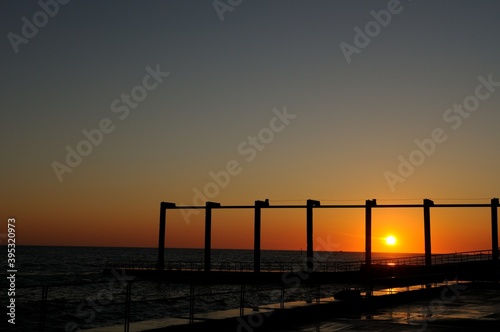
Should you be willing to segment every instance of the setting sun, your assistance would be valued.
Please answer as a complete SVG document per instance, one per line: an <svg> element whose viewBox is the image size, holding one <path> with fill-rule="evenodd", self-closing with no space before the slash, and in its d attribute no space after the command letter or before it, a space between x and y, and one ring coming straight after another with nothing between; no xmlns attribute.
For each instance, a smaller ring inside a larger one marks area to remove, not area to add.
<svg viewBox="0 0 500 332"><path fill-rule="evenodd" d="M385 242L387 245L391 245L391 246L395 245L397 241L395 237L391 235L385 238Z"/></svg>

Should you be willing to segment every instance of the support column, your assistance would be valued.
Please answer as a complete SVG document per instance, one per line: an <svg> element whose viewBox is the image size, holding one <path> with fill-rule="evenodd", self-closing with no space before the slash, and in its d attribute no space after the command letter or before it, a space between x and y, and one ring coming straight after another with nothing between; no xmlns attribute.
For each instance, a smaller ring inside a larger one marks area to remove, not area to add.
<svg viewBox="0 0 500 332"><path fill-rule="evenodd" d="M313 259L314 261L313 240L313 207L320 206L320 202L315 200L311 200L307 200L306 223L306 230L307 252L307 270L311 272L314 271L314 266Z"/></svg>
<svg viewBox="0 0 500 332"><path fill-rule="evenodd" d="M366 200L365 205L365 265L368 272L371 268L371 264L372 258L371 260L372 248L372 207L376 205L376 199L371 200Z"/></svg>
<svg viewBox="0 0 500 332"><path fill-rule="evenodd" d="M220 203L206 202L205 211L205 237L204 260L204 271L208 273L211 269L211 216L212 208L216 207L220 207Z"/></svg>
<svg viewBox="0 0 500 332"><path fill-rule="evenodd" d="M254 227L254 272L260 272L260 268L261 246L261 207L269 207L269 200L267 199L264 201L258 201L260 200L255 201Z"/></svg>
<svg viewBox="0 0 500 332"><path fill-rule="evenodd" d="M432 261L431 240L431 236L430 213L430 207L434 205L433 201L428 199L424 199L423 203L424 205L424 230L425 252L425 265L428 266L432 265Z"/></svg>
<svg viewBox="0 0 500 332"><path fill-rule="evenodd" d="M160 202L160 213L159 230L158 253L157 271L164 271L164 262L165 240L166 217L166 209L170 207L170 208L175 207L175 203Z"/></svg>
<svg viewBox="0 0 500 332"><path fill-rule="evenodd" d="M498 247L499 247L498 240L498 212L497 210L500 204L499 199L494 197L491 201L491 219L492 241L492 259L493 261L497 261L499 260L499 256Z"/></svg>

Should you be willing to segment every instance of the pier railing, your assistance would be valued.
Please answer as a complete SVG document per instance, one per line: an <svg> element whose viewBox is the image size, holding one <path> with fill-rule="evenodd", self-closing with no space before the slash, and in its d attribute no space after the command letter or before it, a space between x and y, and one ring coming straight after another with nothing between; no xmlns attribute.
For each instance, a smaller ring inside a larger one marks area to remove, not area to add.
<svg viewBox="0 0 500 332"><path fill-rule="evenodd" d="M17 324L12 331L76 331L107 326L123 322L123 331L130 331L130 323L141 316L141 320L156 319L170 319L194 323L196 314L205 314L212 311L220 311L238 309L240 317L251 312L252 308L263 306L283 309L297 301L309 303L316 302L326 298L332 300L334 290L339 290L341 286L329 284L311 284L289 285L284 283L268 285L236 284L213 288L189 280L173 287L146 280L135 279L116 273L115 279L104 281L65 283L45 285L20 286L16 288L18 293L16 302L23 307L23 311L27 314L25 319ZM2 306L7 303L1 299Z"/></svg>
<svg viewBox="0 0 500 332"><path fill-rule="evenodd" d="M476 250L478 251L459 252L455 253L443 254L436 254L432 255L432 265L436 265L453 264L488 260L492 260L492 250ZM381 259L372 260L372 264L391 265L418 265L425 265L425 256L409 256L409 257Z"/></svg>
<svg viewBox="0 0 500 332"><path fill-rule="evenodd" d="M432 265L441 265L490 260L492 259L492 250L478 250L473 251L443 254L436 254L432 255ZM366 261L333 261L331 262L315 262L314 270L318 272L338 272L359 271ZM426 258L423 254L405 257L376 259L372 260L372 265L401 266L422 266L426 265ZM305 269L305 262L261 262L260 272L297 272ZM145 270L157 270L157 261L111 261L106 264L106 269ZM211 271L232 272L254 272L254 262L211 262ZM165 271L204 271L205 265L203 261L167 261L164 268Z"/></svg>
<svg viewBox="0 0 500 332"><path fill-rule="evenodd" d="M89 329L102 330L108 325L112 331L121 330L129 332L131 322L139 320L172 319L178 323L192 323L206 319L211 312L215 313L212 319L220 319L222 313L233 310L232 317L242 317L251 313L256 314L261 310L265 314L275 310L335 301L334 294L343 289L357 289L371 296L393 294L400 292L410 291L410 286L396 288L392 286L376 288L360 284L298 283L279 283L260 285L241 283L215 288L190 281L174 287L146 280L118 280L125 276L117 273L114 279L103 281L24 286L18 287L19 294L17 299L27 314L26 319L16 324L14 331L52 331L59 330L72 331ZM458 283L458 279L451 281L445 280L431 283L420 282L413 285L412 290Z"/></svg>

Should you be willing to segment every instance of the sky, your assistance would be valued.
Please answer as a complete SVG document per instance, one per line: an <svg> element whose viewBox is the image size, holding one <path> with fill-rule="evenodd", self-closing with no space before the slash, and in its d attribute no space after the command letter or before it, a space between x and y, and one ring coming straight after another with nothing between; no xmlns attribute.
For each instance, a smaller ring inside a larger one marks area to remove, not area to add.
<svg viewBox="0 0 500 332"><path fill-rule="evenodd" d="M425 197L437 203L488 203L500 194L500 129L500 43L499 1L247 1L76 1L6 1L0 3L1 46L0 113L1 190L0 195L0 241L5 239L8 218L15 218L17 245L157 247L159 206L163 200L180 206L203 205L209 200L226 205L253 205L255 200L269 199L271 205L304 204L308 198L327 204L363 204L369 198L381 203L421 203ZM490 211L486 209L432 209L432 240L435 253L491 248ZM374 251L422 252L424 248L422 209L374 210ZM315 210L314 238L318 250L364 251L364 210ZM301 249L306 247L304 209L279 209L263 211L262 249ZM214 248L251 249L253 245L253 210L214 210L212 244ZM204 215L195 211L179 210L168 213L166 247L203 247ZM386 246L383 239L392 233L398 240L395 246Z"/></svg>

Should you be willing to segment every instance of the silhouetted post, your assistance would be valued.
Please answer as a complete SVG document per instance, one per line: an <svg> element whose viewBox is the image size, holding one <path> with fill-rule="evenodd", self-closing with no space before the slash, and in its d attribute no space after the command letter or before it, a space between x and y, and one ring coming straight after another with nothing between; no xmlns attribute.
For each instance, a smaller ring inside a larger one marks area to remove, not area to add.
<svg viewBox="0 0 500 332"><path fill-rule="evenodd" d="M423 203L424 207L424 230L425 252L425 262L426 266L428 266L432 265L432 261L431 240L431 236L430 213L430 207L434 205L433 201L428 199L424 199Z"/></svg>
<svg viewBox="0 0 500 332"><path fill-rule="evenodd" d="M260 265L261 243L261 207L269 207L269 200L267 199L264 201L255 201L254 227L254 272L260 272Z"/></svg>
<svg viewBox="0 0 500 332"><path fill-rule="evenodd" d="M165 240L166 217L166 209L169 207L175 207L175 203L160 202L160 212L159 231L158 254L158 259L157 270L159 271L163 271L164 269L164 262Z"/></svg>
<svg viewBox="0 0 500 332"><path fill-rule="evenodd" d="M204 271L209 272L211 268L211 213L213 207L220 207L220 203L206 202L205 213L205 238L204 261Z"/></svg>
<svg viewBox="0 0 500 332"><path fill-rule="evenodd" d="M366 200L365 205L365 263L367 271L369 271L371 267L371 256L372 250L371 246L372 242L372 214L371 208L376 205L376 199L371 200Z"/></svg>
<svg viewBox="0 0 500 332"><path fill-rule="evenodd" d="M307 202L306 220L306 224L307 254L307 271L314 271L313 256L313 207L320 206L320 202L315 200L310 200L310 198Z"/></svg>
<svg viewBox="0 0 500 332"><path fill-rule="evenodd" d="M491 201L491 218L492 240L492 260L494 261L498 261L499 257L498 246L498 214L497 209L500 204L500 203L498 198L493 198Z"/></svg>

